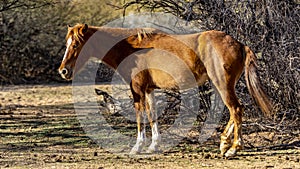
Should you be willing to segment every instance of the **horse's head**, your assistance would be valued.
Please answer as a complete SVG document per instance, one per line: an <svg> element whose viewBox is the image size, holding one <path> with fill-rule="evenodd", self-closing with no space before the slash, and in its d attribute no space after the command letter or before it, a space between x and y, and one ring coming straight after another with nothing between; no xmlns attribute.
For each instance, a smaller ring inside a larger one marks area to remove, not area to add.
<svg viewBox="0 0 300 169"><path fill-rule="evenodd" d="M59 72L64 79L71 80L73 75L74 70L76 61L79 55L79 54L85 43L91 35L91 32L90 32L87 24L78 24L73 27L69 26L68 27L68 32L66 38L66 50L63 59L59 68Z"/></svg>

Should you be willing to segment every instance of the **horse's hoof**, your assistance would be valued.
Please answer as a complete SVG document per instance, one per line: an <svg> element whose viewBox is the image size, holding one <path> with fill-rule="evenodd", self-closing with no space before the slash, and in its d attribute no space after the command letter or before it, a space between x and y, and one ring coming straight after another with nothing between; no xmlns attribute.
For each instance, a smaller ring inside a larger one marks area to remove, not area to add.
<svg viewBox="0 0 300 169"><path fill-rule="evenodd" d="M236 156L237 152L237 149L233 148L230 149L224 154L226 158L230 158Z"/></svg>
<svg viewBox="0 0 300 169"><path fill-rule="evenodd" d="M220 147L221 155L224 156L225 156L225 153L230 149L231 145L229 144L223 144L225 143L222 144L221 142Z"/></svg>
<svg viewBox="0 0 300 169"><path fill-rule="evenodd" d="M147 153L151 154L155 154L161 152L157 146L149 146L148 151L147 149Z"/></svg>
<svg viewBox="0 0 300 169"><path fill-rule="evenodd" d="M135 155L140 154L140 151L135 150L131 150L129 154L131 155Z"/></svg>
<svg viewBox="0 0 300 169"><path fill-rule="evenodd" d="M131 150L129 154L132 155L140 154L141 150L141 148L136 146L134 146Z"/></svg>

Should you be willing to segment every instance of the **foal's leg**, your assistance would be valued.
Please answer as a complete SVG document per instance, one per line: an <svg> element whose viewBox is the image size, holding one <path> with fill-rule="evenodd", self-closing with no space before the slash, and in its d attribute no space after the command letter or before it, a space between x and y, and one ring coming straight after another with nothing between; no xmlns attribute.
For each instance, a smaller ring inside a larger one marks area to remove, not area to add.
<svg viewBox="0 0 300 169"><path fill-rule="evenodd" d="M152 132L152 142L148 149L148 153L158 152L159 150L159 143L161 139L160 134L158 129L157 114L156 110L155 109L154 94L153 90L152 92L146 93L146 110L148 117L148 118Z"/></svg>

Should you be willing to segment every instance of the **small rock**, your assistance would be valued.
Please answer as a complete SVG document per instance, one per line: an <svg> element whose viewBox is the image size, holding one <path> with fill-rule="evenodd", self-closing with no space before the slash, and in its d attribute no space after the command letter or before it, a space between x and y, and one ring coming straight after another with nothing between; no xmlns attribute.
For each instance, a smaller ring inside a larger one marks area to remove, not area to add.
<svg viewBox="0 0 300 169"><path fill-rule="evenodd" d="M60 159L56 159L56 162L62 162L62 160Z"/></svg>
<svg viewBox="0 0 300 169"><path fill-rule="evenodd" d="M207 159L211 158L211 155L210 154L206 154L205 153L204 158Z"/></svg>

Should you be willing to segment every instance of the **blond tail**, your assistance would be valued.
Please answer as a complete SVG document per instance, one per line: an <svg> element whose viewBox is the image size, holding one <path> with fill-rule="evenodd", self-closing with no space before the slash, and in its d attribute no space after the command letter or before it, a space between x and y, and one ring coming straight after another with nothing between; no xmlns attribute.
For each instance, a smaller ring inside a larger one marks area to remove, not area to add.
<svg viewBox="0 0 300 169"><path fill-rule="evenodd" d="M256 62L256 57L252 50L247 46L245 46L244 49L246 54L245 69L245 76L247 87L252 97L256 102L258 104L262 111L266 116L269 116L274 113L273 112L272 104L267 96L261 86L261 84L257 75Z"/></svg>

